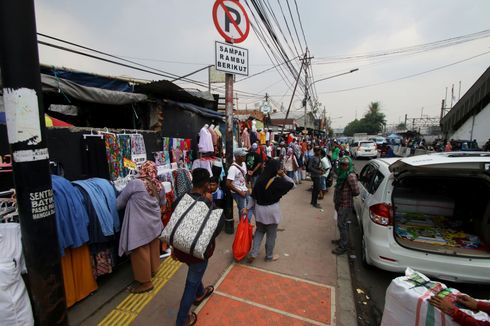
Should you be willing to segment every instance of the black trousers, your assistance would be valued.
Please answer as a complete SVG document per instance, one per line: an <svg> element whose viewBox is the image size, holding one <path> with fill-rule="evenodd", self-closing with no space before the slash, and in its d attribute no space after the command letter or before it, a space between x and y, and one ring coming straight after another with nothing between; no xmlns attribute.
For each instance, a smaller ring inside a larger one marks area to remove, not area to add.
<svg viewBox="0 0 490 326"><path fill-rule="evenodd" d="M320 191L321 187L320 186L320 176L316 176L314 177L312 176L311 178L313 182L313 186L311 202L312 205L316 205Z"/></svg>

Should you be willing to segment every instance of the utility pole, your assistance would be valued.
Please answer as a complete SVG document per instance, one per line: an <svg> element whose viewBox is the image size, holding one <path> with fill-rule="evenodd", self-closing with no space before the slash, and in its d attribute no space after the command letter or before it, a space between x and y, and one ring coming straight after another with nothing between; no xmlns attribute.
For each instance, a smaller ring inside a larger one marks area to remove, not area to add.
<svg viewBox="0 0 490 326"><path fill-rule="evenodd" d="M299 59L303 62L305 73L305 97L303 101L304 109L304 130L306 130L307 126L307 104L309 96L308 87L308 67L311 59L315 58L313 57L309 57L309 51L307 47L306 49L305 56L303 59Z"/></svg>
<svg viewBox="0 0 490 326"><path fill-rule="evenodd" d="M13 157L13 172L16 190L17 206L20 218L23 249L27 270L28 285L36 325L46 326L55 325L68 325L59 248L57 236L53 194L49 166L49 156L46 138L36 31L34 0L20 0L18 1L0 1L0 65L3 83L3 98L7 121L8 139Z"/></svg>

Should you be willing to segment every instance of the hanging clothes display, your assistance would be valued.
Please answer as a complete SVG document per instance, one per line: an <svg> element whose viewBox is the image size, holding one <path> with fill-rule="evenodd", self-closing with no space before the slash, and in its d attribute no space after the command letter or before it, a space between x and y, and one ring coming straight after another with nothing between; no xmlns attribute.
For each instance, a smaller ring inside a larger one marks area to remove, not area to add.
<svg viewBox="0 0 490 326"><path fill-rule="evenodd" d="M179 198L192 189L192 185L190 172L188 170L184 169L178 169L174 171L173 172L173 176L175 181L174 184L175 194L176 198Z"/></svg>
<svg viewBox="0 0 490 326"><path fill-rule="evenodd" d="M146 149L144 139L142 135L140 134L131 134L131 160L135 162L138 166L142 164L147 160Z"/></svg>
<svg viewBox="0 0 490 326"><path fill-rule="evenodd" d="M124 167L124 159L131 160L131 136L128 134L118 134L117 136L119 143L122 158L123 162L123 167L120 174L120 177L126 177L129 173L129 169L126 167Z"/></svg>
<svg viewBox="0 0 490 326"><path fill-rule="evenodd" d="M251 147L251 142L250 135L247 128L245 128L242 133L241 136L242 147L248 149Z"/></svg>
<svg viewBox="0 0 490 326"><path fill-rule="evenodd" d="M26 273L26 268L22 251L21 234L20 225L17 223L0 223L0 313L0 320L3 325L22 325L29 326L34 325L33 313L26 287L22 278L21 273Z"/></svg>
<svg viewBox="0 0 490 326"><path fill-rule="evenodd" d="M206 125L201 128L199 135L199 141L198 146L199 150L201 153L214 152L214 148L213 143L212 136L209 130L208 127L210 126Z"/></svg>
<svg viewBox="0 0 490 326"><path fill-rule="evenodd" d="M66 302L67 307L71 307L77 302L88 296L98 288L92 272L92 264L88 245L77 248L72 248L66 249L64 255L61 260L63 274Z"/></svg>
<svg viewBox="0 0 490 326"><path fill-rule="evenodd" d="M109 168L107 158L106 147L105 142L102 135L92 135L84 135L81 141L82 155L82 172L84 176L91 177L97 177L110 180Z"/></svg>
<svg viewBox="0 0 490 326"><path fill-rule="evenodd" d="M208 129L211 135L212 139L213 146L216 146L218 141L218 136L214 129L214 125L211 125Z"/></svg>
<svg viewBox="0 0 490 326"><path fill-rule="evenodd" d="M115 134L111 133L104 133L103 136L104 136L106 151L106 156L109 167L110 180L115 180L121 175L123 167L123 159L119 143Z"/></svg>
<svg viewBox="0 0 490 326"><path fill-rule="evenodd" d="M62 256L66 248L75 247L80 247L89 240L88 229L89 220L86 209L83 203L83 198L80 192L65 178L53 175L52 180L53 191L55 204L56 220L59 248Z"/></svg>
<svg viewBox="0 0 490 326"><path fill-rule="evenodd" d="M104 236L110 236L119 231L120 227L119 215L118 215L116 207L116 198L114 189L110 183L106 180L95 178L81 181L74 181L73 183L84 189L88 194L96 212Z"/></svg>
<svg viewBox="0 0 490 326"><path fill-rule="evenodd" d="M154 159L155 164L159 166L167 164L165 153L165 151L158 151L153 153Z"/></svg>
<svg viewBox="0 0 490 326"><path fill-rule="evenodd" d="M195 159L192 165L192 170L196 169L197 168L203 168L209 171L211 178L213 175L212 166L212 162L211 160Z"/></svg>

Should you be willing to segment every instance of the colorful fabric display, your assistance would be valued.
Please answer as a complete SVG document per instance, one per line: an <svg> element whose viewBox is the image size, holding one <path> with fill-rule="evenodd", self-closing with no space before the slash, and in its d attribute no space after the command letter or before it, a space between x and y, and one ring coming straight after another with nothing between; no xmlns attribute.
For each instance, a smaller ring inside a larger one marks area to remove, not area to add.
<svg viewBox="0 0 490 326"><path fill-rule="evenodd" d="M126 134L121 134L117 135L119 143L121 154L123 161L124 162L124 157L125 158L129 160L131 160L131 136ZM124 168L124 163L123 163L122 173L119 175L122 177L126 177L129 173L129 169L125 167Z"/></svg>
<svg viewBox="0 0 490 326"><path fill-rule="evenodd" d="M115 134L108 133L104 133L104 137L106 149L106 154L107 160L109 167L109 172L111 180L114 180L118 178L122 172L123 166L123 158L119 144L119 143Z"/></svg>
<svg viewBox="0 0 490 326"><path fill-rule="evenodd" d="M174 185L176 199L182 197L185 193L189 192L192 188L191 176L189 171L185 169L178 169L174 171L173 170L174 181L175 179Z"/></svg>
<svg viewBox="0 0 490 326"><path fill-rule="evenodd" d="M131 160L133 161L138 165L140 165L144 163L147 159L146 150L143 136L140 134L131 134Z"/></svg>
<svg viewBox="0 0 490 326"><path fill-rule="evenodd" d="M155 164L158 165L164 165L168 162L166 162L165 152L163 151L153 152Z"/></svg>

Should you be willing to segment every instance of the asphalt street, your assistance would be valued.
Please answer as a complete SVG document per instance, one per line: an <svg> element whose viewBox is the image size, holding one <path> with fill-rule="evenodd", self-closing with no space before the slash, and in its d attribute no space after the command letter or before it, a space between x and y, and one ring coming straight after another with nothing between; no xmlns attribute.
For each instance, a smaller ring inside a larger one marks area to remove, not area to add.
<svg viewBox="0 0 490 326"><path fill-rule="evenodd" d="M380 324L384 307L386 290L392 280L402 274L385 271L371 266L367 267L361 263L361 239L360 232L357 221L353 221L350 230L351 247L349 253L349 257L354 295L358 316L358 325L378 325ZM489 299L490 289L490 285L454 283L443 281L449 287L455 288L476 298ZM367 158L362 160L354 160L355 169L358 174L368 162Z"/></svg>

